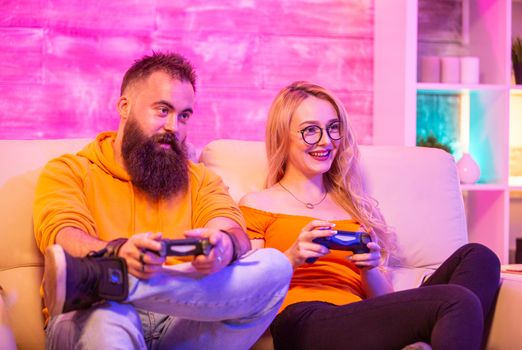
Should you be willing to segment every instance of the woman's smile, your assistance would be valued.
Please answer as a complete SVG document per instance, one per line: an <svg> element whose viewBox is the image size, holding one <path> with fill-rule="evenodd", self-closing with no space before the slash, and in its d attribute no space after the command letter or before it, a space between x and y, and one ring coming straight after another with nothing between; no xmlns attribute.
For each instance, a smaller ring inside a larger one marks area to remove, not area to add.
<svg viewBox="0 0 522 350"><path fill-rule="evenodd" d="M320 161L324 161L329 160L331 152L331 150L323 150L319 151L315 151L309 152L307 153L314 159Z"/></svg>

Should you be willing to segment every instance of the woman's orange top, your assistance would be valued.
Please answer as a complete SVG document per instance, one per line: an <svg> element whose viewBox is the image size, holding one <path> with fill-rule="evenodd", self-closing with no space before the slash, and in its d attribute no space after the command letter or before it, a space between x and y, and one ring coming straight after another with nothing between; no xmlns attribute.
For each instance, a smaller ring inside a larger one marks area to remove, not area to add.
<svg viewBox="0 0 522 350"><path fill-rule="evenodd" d="M347 259L351 252L331 250L329 255L319 258L314 264L305 264L297 267L294 273L287 296L280 310L281 311L288 305L304 301L323 301L338 305L359 301L365 297L361 284L359 269ZM311 221L319 218L286 214L272 213L244 206L239 206L247 223L247 232L251 239L261 239L265 241L265 247L270 247L284 252L294 243L302 228ZM355 231L360 230L360 224L354 220L342 220L338 221L330 221L336 224L335 229Z"/></svg>

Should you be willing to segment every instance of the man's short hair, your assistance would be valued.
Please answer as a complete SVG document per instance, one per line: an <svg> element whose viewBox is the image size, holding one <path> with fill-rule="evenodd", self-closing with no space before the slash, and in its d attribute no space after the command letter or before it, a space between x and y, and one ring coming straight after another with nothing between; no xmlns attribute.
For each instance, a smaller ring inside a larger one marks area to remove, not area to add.
<svg viewBox="0 0 522 350"><path fill-rule="evenodd" d="M186 58L176 53L169 53L153 52L150 56L146 55L139 59L128 69L123 78L120 94L122 95L128 86L140 80L145 79L153 73L157 71L162 71L168 74L173 78L182 81L190 82L195 91L196 74L193 66Z"/></svg>

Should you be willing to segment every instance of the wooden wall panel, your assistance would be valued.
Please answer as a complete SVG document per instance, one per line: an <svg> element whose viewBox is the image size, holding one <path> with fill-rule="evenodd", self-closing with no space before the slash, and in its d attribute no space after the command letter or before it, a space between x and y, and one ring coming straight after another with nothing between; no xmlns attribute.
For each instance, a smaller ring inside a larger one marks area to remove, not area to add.
<svg viewBox="0 0 522 350"><path fill-rule="evenodd" d="M177 51L187 56L197 68L199 78L196 111L192 122L190 139L198 148L216 137L263 139L267 109L277 90L295 80L308 79L322 84L338 93L350 106L352 121L363 143L371 143L372 131L373 39L373 0L254 0L249 1L215 0L127 0L74 2L63 0L0 0L0 138L19 138L94 137L99 131L117 128L118 118L115 107L123 74L134 60L154 50Z"/></svg>

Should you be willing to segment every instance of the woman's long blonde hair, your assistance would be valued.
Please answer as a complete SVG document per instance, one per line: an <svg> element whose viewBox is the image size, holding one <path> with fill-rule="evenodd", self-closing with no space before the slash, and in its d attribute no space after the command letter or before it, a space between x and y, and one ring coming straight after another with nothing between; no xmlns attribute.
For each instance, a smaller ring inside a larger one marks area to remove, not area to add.
<svg viewBox="0 0 522 350"><path fill-rule="evenodd" d="M381 247L388 253L395 255L396 247L395 233L386 223L378 208L378 202L367 194L364 188L359 163L359 152L354 133L347 119L347 112L340 100L330 91L320 86L305 81L297 81L281 90L270 107L266 130L266 147L268 162L268 175L265 184L267 188L272 186L282 179L286 170L290 146L290 124L294 113L303 100L311 96L327 101L333 106L341 123L343 136L338 142L338 152L332 163L330 170L323 175L324 184L325 188L335 200L340 205L358 221L372 232L374 240L377 239Z"/></svg>

